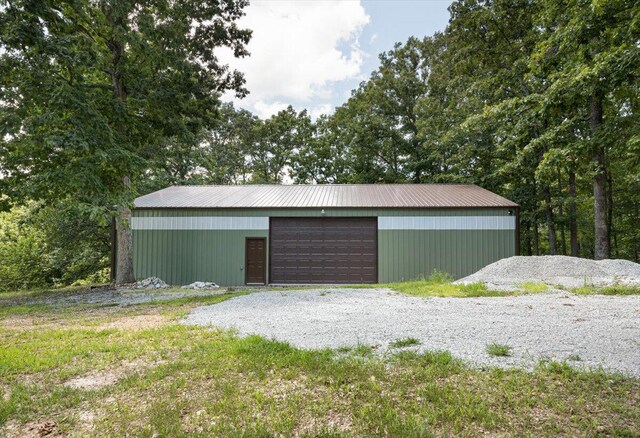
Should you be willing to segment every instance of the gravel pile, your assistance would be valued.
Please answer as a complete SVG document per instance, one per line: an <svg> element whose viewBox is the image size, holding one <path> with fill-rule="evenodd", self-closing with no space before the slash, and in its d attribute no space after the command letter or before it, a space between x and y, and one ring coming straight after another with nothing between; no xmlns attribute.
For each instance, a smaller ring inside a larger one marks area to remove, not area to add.
<svg viewBox="0 0 640 438"><path fill-rule="evenodd" d="M170 287L163 281L159 278L155 277L150 277L148 278L137 282L130 288L137 289L161 289Z"/></svg>
<svg viewBox="0 0 640 438"><path fill-rule="evenodd" d="M215 283L211 282L207 282L198 281L191 283L192 284L182 286L181 289L192 289L196 290L205 289L219 289L219 286Z"/></svg>
<svg viewBox="0 0 640 438"><path fill-rule="evenodd" d="M400 350L389 347L391 342L410 337L421 340L417 350L445 350L474 364L531 368L542 358L568 362L577 367L601 367L640 376L640 296L580 296L564 293L551 293L489 298L421 298L398 294L387 289L316 289L278 292L273 291L256 293L238 297L214 305L197 308L186 318L185 323L236 329L240 336L254 334L289 342L296 347L313 349L365 345L372 346L379 355ZM512 357L494 357L487 354L486 348L489 343L508 344L512 349Z"/></svg>
<svg viewBox="0 0 640 438"><path fill-rule="evenodd" d="M456 283L466 284L471 283L485 283L490 289L505 290L516 290L521 288L522 283L531 282L543 282L552 287L559 286L566 288L574 288L586 286L595 286L599 287L619 284L624 285L640 285L640 264L625 260L594 260L563 256L516 256L500 260L489 265L475 273L457 281Z"/></svg>

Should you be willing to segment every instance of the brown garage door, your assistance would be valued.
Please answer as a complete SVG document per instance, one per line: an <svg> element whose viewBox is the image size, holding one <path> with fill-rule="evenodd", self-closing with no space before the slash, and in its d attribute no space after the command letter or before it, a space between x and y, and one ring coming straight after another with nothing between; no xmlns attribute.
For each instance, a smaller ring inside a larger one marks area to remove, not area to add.
<svg viewBox="0 0 640 438"><path fill-rule="evenodd" d="M377 218L271 218L270 223L271 234L270 243L270 283L294 283L298 284L317 283L335 283L339 284L356 283L377 283Z"/></svg>

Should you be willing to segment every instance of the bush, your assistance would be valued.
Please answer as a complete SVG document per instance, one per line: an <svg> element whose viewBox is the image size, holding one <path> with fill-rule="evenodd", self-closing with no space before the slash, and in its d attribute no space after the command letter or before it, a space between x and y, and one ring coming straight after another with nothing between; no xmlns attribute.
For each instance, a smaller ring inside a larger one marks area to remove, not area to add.
<svg viewBox="0 0 640 438"><path fill-rule="evenodd" d="M43 237L29 222L30 210L26 207L20 207L7 212L0 213L0 261L0 290L24 289L45 286L50 276L50 263L48 259L49 252Z"/></svg>
<svg viewBox="0 0 640 438"><path fill-rule="evenodd" d="M30 201L27 205L15 207L7 212L0 212L0 287L0 291L67 285L76 283L103 282L108 280L109 250L109 229L93 220L72 203L47 206Z"/></svg>

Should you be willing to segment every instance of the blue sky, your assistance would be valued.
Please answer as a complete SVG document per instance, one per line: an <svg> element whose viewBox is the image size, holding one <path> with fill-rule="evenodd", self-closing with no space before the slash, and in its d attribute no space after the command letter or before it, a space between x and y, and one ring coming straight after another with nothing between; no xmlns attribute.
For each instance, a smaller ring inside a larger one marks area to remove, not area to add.
<svg viewBox="0 0 640 438"><path fill-rule="evenodd" d="M240 24L253 30L253 38L249 46L251 57L235 60L229 52L221 51L220 58L245 74L250 95L241 101L226 95L225 100L232 100L237 106L247 109L264 118L270 116L290 104L299 110L307 108L314 118L323 113L331 113L335 107L345 102L350 92L378 66L378 53L392 49L395 42L403 42L411 36L423 37L445 29L449 18L447 9L451 1L445 0L253 0Z"/></svg>
<svg viewBox="0 0 640 438"><path fill-rule="evenodd" d="M366 59L363 69L369 72L377 68L378 64L377 54L391 49L396 42L405 42L410 36L423 37L444 29L448 23L449 17L448 7L452 2L448 0L366 0L361 2L370 18L370 23L363 29L361 43L366 52L372 55Z"/></svg>

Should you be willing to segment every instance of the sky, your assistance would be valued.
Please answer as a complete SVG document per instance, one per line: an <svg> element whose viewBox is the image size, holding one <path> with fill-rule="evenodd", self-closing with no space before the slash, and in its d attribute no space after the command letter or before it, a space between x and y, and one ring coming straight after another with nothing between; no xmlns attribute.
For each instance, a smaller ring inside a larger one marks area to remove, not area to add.
<svg viewBox="0 0 640 438"><path fill-rule="evenodd" d="M348 99L352 90L378 67L378 54L392 49L395 42L405 42L410 36L423 37L445 29L449 18L448 7L451 0L252 0L238 26L253 29L253 37L248 46L251 56L238 60L226 49L219 53L220 60L245 74L249 96L239 101L229 93L223 100L233 101L236 107L247 109L262 118L267 118L290 105L297 110L307 109L314 119L322 114L329 114Z"/></svg>

